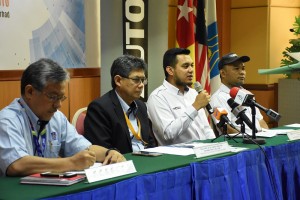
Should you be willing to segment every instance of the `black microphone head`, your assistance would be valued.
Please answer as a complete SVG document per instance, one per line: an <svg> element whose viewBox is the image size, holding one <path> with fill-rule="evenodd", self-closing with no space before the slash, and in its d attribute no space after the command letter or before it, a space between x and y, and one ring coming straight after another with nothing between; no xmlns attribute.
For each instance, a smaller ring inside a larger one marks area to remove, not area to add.
<svg viewBox="0 0 300 200"><path fill-rule="evenodd" d="M204 90L203 89L203 88L201 84L197 81L197 82L194 83L194 89L199 93Z"/></svg>
<svg viewBox="0 0 300 200"><path fill-rule="evenodd" d="M239 107L239 104L235 102L232 98L229 98L227 101L228 105L233 109L235 109L238 105Z"/></svg>

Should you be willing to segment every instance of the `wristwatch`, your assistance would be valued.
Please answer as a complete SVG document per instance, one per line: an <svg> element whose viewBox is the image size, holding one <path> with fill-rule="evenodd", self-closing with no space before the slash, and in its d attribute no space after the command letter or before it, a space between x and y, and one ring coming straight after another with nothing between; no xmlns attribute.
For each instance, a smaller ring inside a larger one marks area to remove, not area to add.
<svg viewBox="0 0 300 200"><path fill-rule="evenodd" d="M106 151L105 156L107 156L111 150L114 150L120 152L117 148L110 148Z"/></svg>

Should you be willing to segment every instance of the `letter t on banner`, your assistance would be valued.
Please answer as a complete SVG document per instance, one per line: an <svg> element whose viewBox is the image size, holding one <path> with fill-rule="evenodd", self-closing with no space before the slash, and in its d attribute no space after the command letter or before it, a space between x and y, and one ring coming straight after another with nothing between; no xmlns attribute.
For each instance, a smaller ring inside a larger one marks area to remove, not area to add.
<svg viewBox="0 0 300 200"><path fill-rule="evenodd" d="M144 59L145 62L148 63L148 0L123 0L122 4L123 14L123 54L129 54ZM146 102L148 95L148 88L146 84L144 87L144 92L142 93L142 97ZM147 71L146 76L147 78Z"/></svg>

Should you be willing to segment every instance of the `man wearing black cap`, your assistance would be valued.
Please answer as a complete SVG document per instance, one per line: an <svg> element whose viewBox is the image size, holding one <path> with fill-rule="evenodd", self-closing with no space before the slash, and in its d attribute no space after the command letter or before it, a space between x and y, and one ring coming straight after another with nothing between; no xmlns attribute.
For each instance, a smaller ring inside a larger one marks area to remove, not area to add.
<svg viewBox="0 0 300 200"><path fill-rule="evenodd" d="M251 60L248 56L239 56L234 53L230 53L223 56L219 62L219 68L221 81L221 85L219 89L212 95L211 99L211 103L212 107L224 108L229 113L228 117L234 124L237 128L241 126L236 124L237 119L233 113L231 113L231 108L226 101L231 98L229 93L231 88L236 87L241 87L244 83L246 76L245 63ZM259 132L263 128L268 128L268 126L264 120L259 110L256 107L256 127ZM244 107L247 109L245 113L251 121L252 118L251 115L251 107ZM245 132L251 134L252 130L245 124ZM228 133L238 132L229 126L228 127Z"/></svg>

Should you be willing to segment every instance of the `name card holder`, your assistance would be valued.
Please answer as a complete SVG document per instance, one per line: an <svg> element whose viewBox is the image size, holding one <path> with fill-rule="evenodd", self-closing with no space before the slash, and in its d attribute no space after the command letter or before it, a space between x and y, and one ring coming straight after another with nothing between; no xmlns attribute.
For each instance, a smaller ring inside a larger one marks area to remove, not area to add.
<svg viewBox="0 0 300 200"><path fill-rule="evenodd" d="M228 152L232 151L230 149L230 147L227 141L223 141L225 142L211 143L209 143L205 145L196 147L193 148L195 153L197 159L198 158L205 157L222 153Z"/></svg>
<svg viewBox="0 0 300 200"><path fill-rule="evenodd" d="M107 165L106 165L94 168L86 169L85 172L88 182L90 183L103 180L120 176L128 174L135 173L136 171L134 164L131 159L128 161L123 162Z"/></svg>

